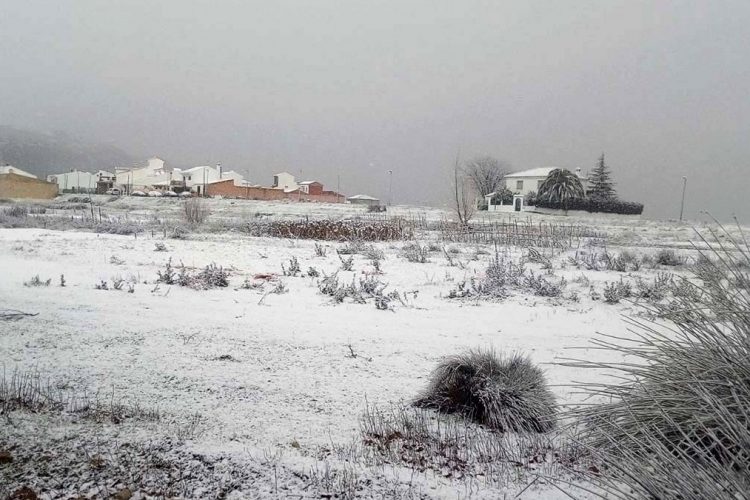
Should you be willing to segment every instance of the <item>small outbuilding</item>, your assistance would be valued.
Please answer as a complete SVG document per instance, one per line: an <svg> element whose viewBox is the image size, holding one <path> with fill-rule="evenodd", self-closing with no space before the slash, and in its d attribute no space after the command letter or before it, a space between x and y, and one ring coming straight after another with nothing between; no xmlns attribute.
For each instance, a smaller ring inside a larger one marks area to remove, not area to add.
<svg viewBox="0 0 750 500"><path fill-rule="evenodd" d="M352 204L360 205L373 206L379 206L381 201L377 198L368 195L358 194L359 195L354 195L347 198L347 201Z"/></svg>

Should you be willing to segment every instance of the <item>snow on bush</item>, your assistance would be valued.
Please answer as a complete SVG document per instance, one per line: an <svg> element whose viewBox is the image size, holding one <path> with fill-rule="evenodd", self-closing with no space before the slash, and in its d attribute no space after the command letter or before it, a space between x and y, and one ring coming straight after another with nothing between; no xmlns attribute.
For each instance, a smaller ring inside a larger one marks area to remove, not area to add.
<svg viewBox="0 0 750 500"><path fill-rule="evenodd" d="M669 322L631 320L637 336L632 339L604 338L595 342L597 347L617 353L628 360L623 362L577 361L569 364L575 368L611 369L615 382L588 383L585 388L592 396L605 399L603 403L584 407L574 412L583 428L581 440L606 472L591 479L619 498L666 498L692 500L711 498L746 498L750 487L750 427L747 420L750 403L750 292L739 285L750 278L750 247L726 233L709 245L716 259L703 258L699 286L681 277L682 286L699 292L675 292L660 309L668 312ZM664 275L653 288L672 286L673 280Z"/></svg>
<svg viewBox="0 0 750 500"><path fill-rule="evenodd" d="M543 371L526 357L516 354L505 357L498 356L492 351L475 350L459 355L451 356L442 361L432 373L429 387L413 402L417 407L432 408L445 413L457 413L491 428L503 431L521 431L548 432L554 427L557 408L554 396L548 387Z"/></svg>

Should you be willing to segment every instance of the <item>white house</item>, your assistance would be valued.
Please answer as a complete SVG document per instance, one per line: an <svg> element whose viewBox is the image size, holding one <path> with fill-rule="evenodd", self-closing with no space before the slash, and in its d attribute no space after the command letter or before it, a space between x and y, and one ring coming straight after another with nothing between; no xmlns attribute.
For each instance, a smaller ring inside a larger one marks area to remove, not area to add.
<svg viewBox="0 0 750 500"><path fill-rule="evenodd" d="M538 193L541 185L551 171L563 167L541 167L517 172L506 175L504 179L505 187L513 193L513 200L512 204L506 205L494 205L490 202L496 193L491 193L485 197L488 203L488 211L523 211L527 209L526 198L530 192ZM580 168L576 168L575 172L585 187L587 181L587 177L583 176Z"/></svg>
<svg viewBox="0 0 750 500"><path fill-rule="evenodd" d="M0 166L0 174L14 174L32 178L36 179L37 176L18 168L8 165Z"/></svg>
<svg viewBox="0 0 750 500"><path fill-rule="evenodd" d="M117 168L115 172L118 186L126 193L138 190L147 191L157 187L164 188L168 188L171 184L173 180L173 169L166 166L165 161L157 157L153 157L148 159L145 166L136 166L129 168Z"/></svg>
<svg viewBox="0 0 750 500"><path fill-rule="evenodd" d="M110 179L115 175L109 172L101 170L96 173L86 172L75 169L69 172L47 175L47 182L57 183L60 192L92 192L96 191L98 182L103 178Z"/></svg>
<svg viewBox="0 0 750 500"><path fill-rule="evenodd" d="M293 175L287 172L282 172L274 175L273 178L273 183L271 187L274 189L281 189L288 192L296 191L299 187Z"/></svg>

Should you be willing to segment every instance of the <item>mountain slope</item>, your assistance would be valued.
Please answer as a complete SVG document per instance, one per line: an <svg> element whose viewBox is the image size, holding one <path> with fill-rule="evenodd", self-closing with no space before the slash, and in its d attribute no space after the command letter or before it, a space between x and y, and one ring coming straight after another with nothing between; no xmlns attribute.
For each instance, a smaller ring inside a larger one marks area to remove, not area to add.
<svg viewBox="0 0 750 500"><path fill-rule="evenodd" d="M131 165L134 161L134 157L112 145L88 143L64 133L49 134L0 126L0 164L9 164L43 177L49 174L64 172L75 168L81 170L95 171L100 169L111 170L116 166Z"/></svg>

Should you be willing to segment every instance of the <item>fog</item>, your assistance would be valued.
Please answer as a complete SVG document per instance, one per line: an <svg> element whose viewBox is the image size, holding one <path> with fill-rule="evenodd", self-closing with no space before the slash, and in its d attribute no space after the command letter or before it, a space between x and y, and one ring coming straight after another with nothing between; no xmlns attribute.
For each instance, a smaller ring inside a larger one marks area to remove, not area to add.
<svg viewBox="0 0 750 500"><path fill-rule="evenodd" d="M248 174L253 181L268 184L274 172L285 170L304 178L315 178L348 194L365 193L387 198L388 170L393 170L394 202L440 205L448 201L449 170L458 152L464 159L484 153L508 161L516 170L552 165L589 170L604 151L622 199L645 202L649 217L677 218L683 177L688 177L686 216L693 218L704 209L725 220L734 213L750 224L750 119L750 1L519 1L515 2L397 1L117 1L46 1L4 0L0 6L0 124L46 131L58 130L112 144L143 158L156 154L175 167L220 162L226 167Z"/></svg>

